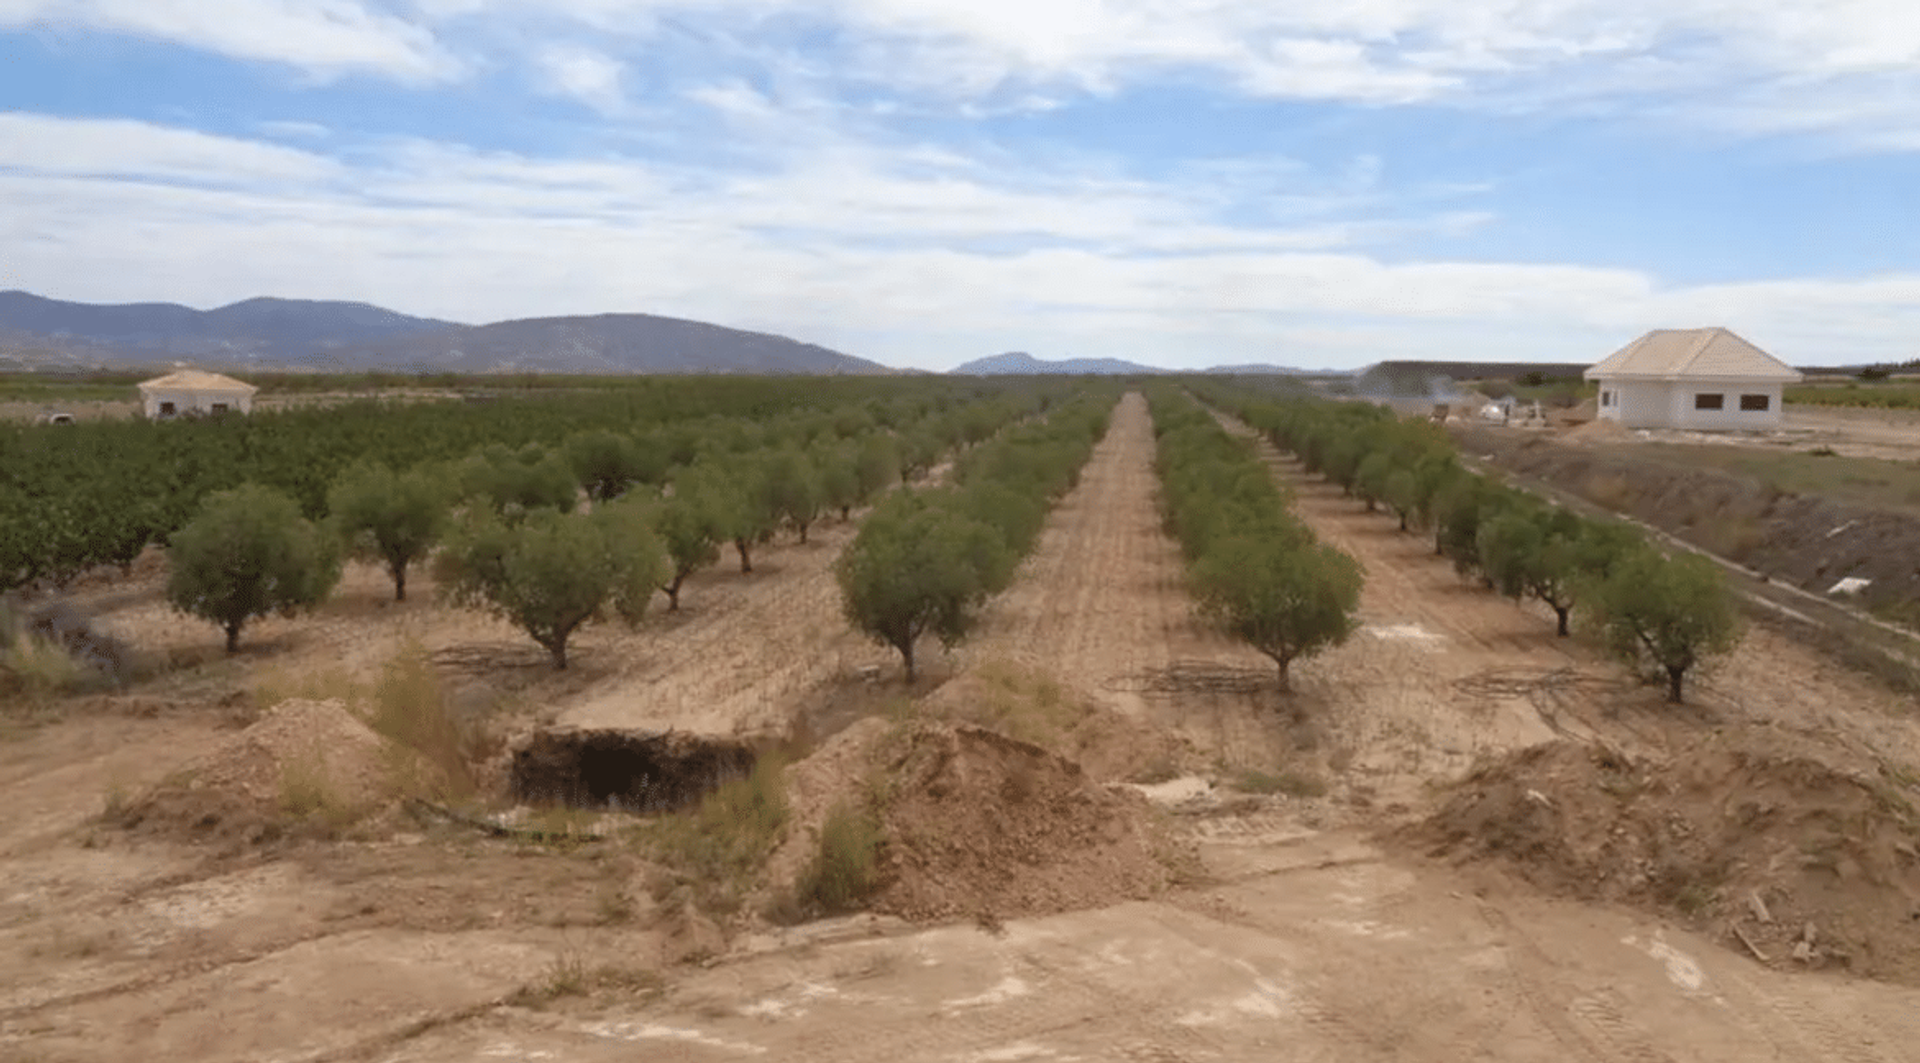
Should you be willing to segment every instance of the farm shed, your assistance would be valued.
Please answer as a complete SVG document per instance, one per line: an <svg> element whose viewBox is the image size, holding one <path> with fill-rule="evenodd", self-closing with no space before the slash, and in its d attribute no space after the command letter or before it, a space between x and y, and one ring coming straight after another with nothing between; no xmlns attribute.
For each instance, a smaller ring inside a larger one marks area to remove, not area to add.
<svg viewBox="0 0 1920 1063"><path fill-rule="evenodd" d="M1782 422L1783 385L1803 379L1801 373L1723 327L1685 330L1653 330L1585 371L1584 377L1599 384L1598 417L1632 428L1664 428L1711 431L1777 428Z"/></svg>
<svg viewBox="0 0 1920 1063"><path fill-rule="evenodd" d="M152 420L192 415L215 415L229 412L248 413L257 387L223 375L196 370L182 370L138 384L145 415Z"/></svg>

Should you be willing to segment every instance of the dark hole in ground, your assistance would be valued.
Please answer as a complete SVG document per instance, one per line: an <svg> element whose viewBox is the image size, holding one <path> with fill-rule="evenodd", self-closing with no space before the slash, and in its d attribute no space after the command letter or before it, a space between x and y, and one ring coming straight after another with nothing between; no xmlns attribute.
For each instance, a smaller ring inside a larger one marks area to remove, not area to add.
<svg viewBox="0 0 1920 1063"><path fill-rule="evenodd" d="M631 812L671 811L691 805L726 781L750 773L757 756L746 743L669 732L652 734L621 731L539 732L513 756L512 787L516 801L555 803L584 808L615 808Z"/></svg>

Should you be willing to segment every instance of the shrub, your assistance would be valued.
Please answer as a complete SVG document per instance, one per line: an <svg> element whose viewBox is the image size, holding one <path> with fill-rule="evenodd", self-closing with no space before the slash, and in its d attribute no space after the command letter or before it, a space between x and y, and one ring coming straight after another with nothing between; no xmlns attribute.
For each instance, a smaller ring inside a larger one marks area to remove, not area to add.
<svg viewBox="0 0 1920 1063"><path fill-rule="evenodd" d="M797 888L801 903L819 912L831 914L856 910L878 888L878 856L883 837L880 826L869 813L843 801L832 808L822 826L817 853Z"/></svg>

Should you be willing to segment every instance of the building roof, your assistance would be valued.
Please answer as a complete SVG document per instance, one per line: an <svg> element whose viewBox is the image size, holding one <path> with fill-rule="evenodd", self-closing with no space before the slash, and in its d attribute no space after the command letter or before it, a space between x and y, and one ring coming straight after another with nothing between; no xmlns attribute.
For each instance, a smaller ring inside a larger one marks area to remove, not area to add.
<svg viewBox="0 0 1920 1063"><path fill-rule="evenodd" d="M172 391L239 393L252 394L258 391L257 387L224 375L189 369L179 371L143 382L136 386L143 392L153 390Z"/></svg>
<svg viewBox="0 0 1920 1063"><path fill-rule="evenodd" d="M1792 382L1802 380L1803 374L1723 327L1652 331L1584 371L1586 379L1619 378L1656 379L1660 380L1713 379Z"/></svg>

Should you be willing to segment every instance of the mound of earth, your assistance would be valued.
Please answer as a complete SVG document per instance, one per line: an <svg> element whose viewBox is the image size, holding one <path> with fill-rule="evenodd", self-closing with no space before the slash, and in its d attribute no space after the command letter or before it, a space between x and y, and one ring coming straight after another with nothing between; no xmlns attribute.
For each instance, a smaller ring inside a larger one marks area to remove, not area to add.
<svg viewBox="0 0 1920 1063"><path fill-rule="evenodd" d="M1203 761L1188 741L1148 723L1109 709L1044 670L1011 661L987 661L948 681L919 704L924 717L945 722L978 726L1043 747L1079 765L1090 777L1101 782L1133 780L1143 775L1199 766Z"/></svg>
<svg viewBox="0 0 1920 1063"><path fill-rule="evenodd" d="M1095 785L1075 762L1038 746L979 727L926 724L908 734L881 767L887 791L882 800L882 887L872 906L876 911L922 921L968 915L988 919L1092 908L1153 895L1170 885L1183 855L1139 793Z"/></svg>
<svg viewBox="0 0 1920 1063"><path fill-rule="evenodd" d="M193 761L126 806L117 817L122 826L148 833L179 837L266 840L303 821L316 820L336 826L365 817L391 802L393 761L386 742L336 700L295 700L283 702L250 726Z"/></svg>
<svg viewBox="0 0 1920 1063"><path fill-rule="evenodd" d="M1920 984L1920 815L1914 807L1920 784L1889 770L1875 777L1852 772L1765 736L1713 737L1663 763L1569 741L1545 744L1497 760L1472 774L1439 812L1411 831L1433 854L1461 861L1496 860L1543 889L1584 899L1623 902L1675 914L1739 940L1769 961L1840 966L1871 977Z"/></svg>

